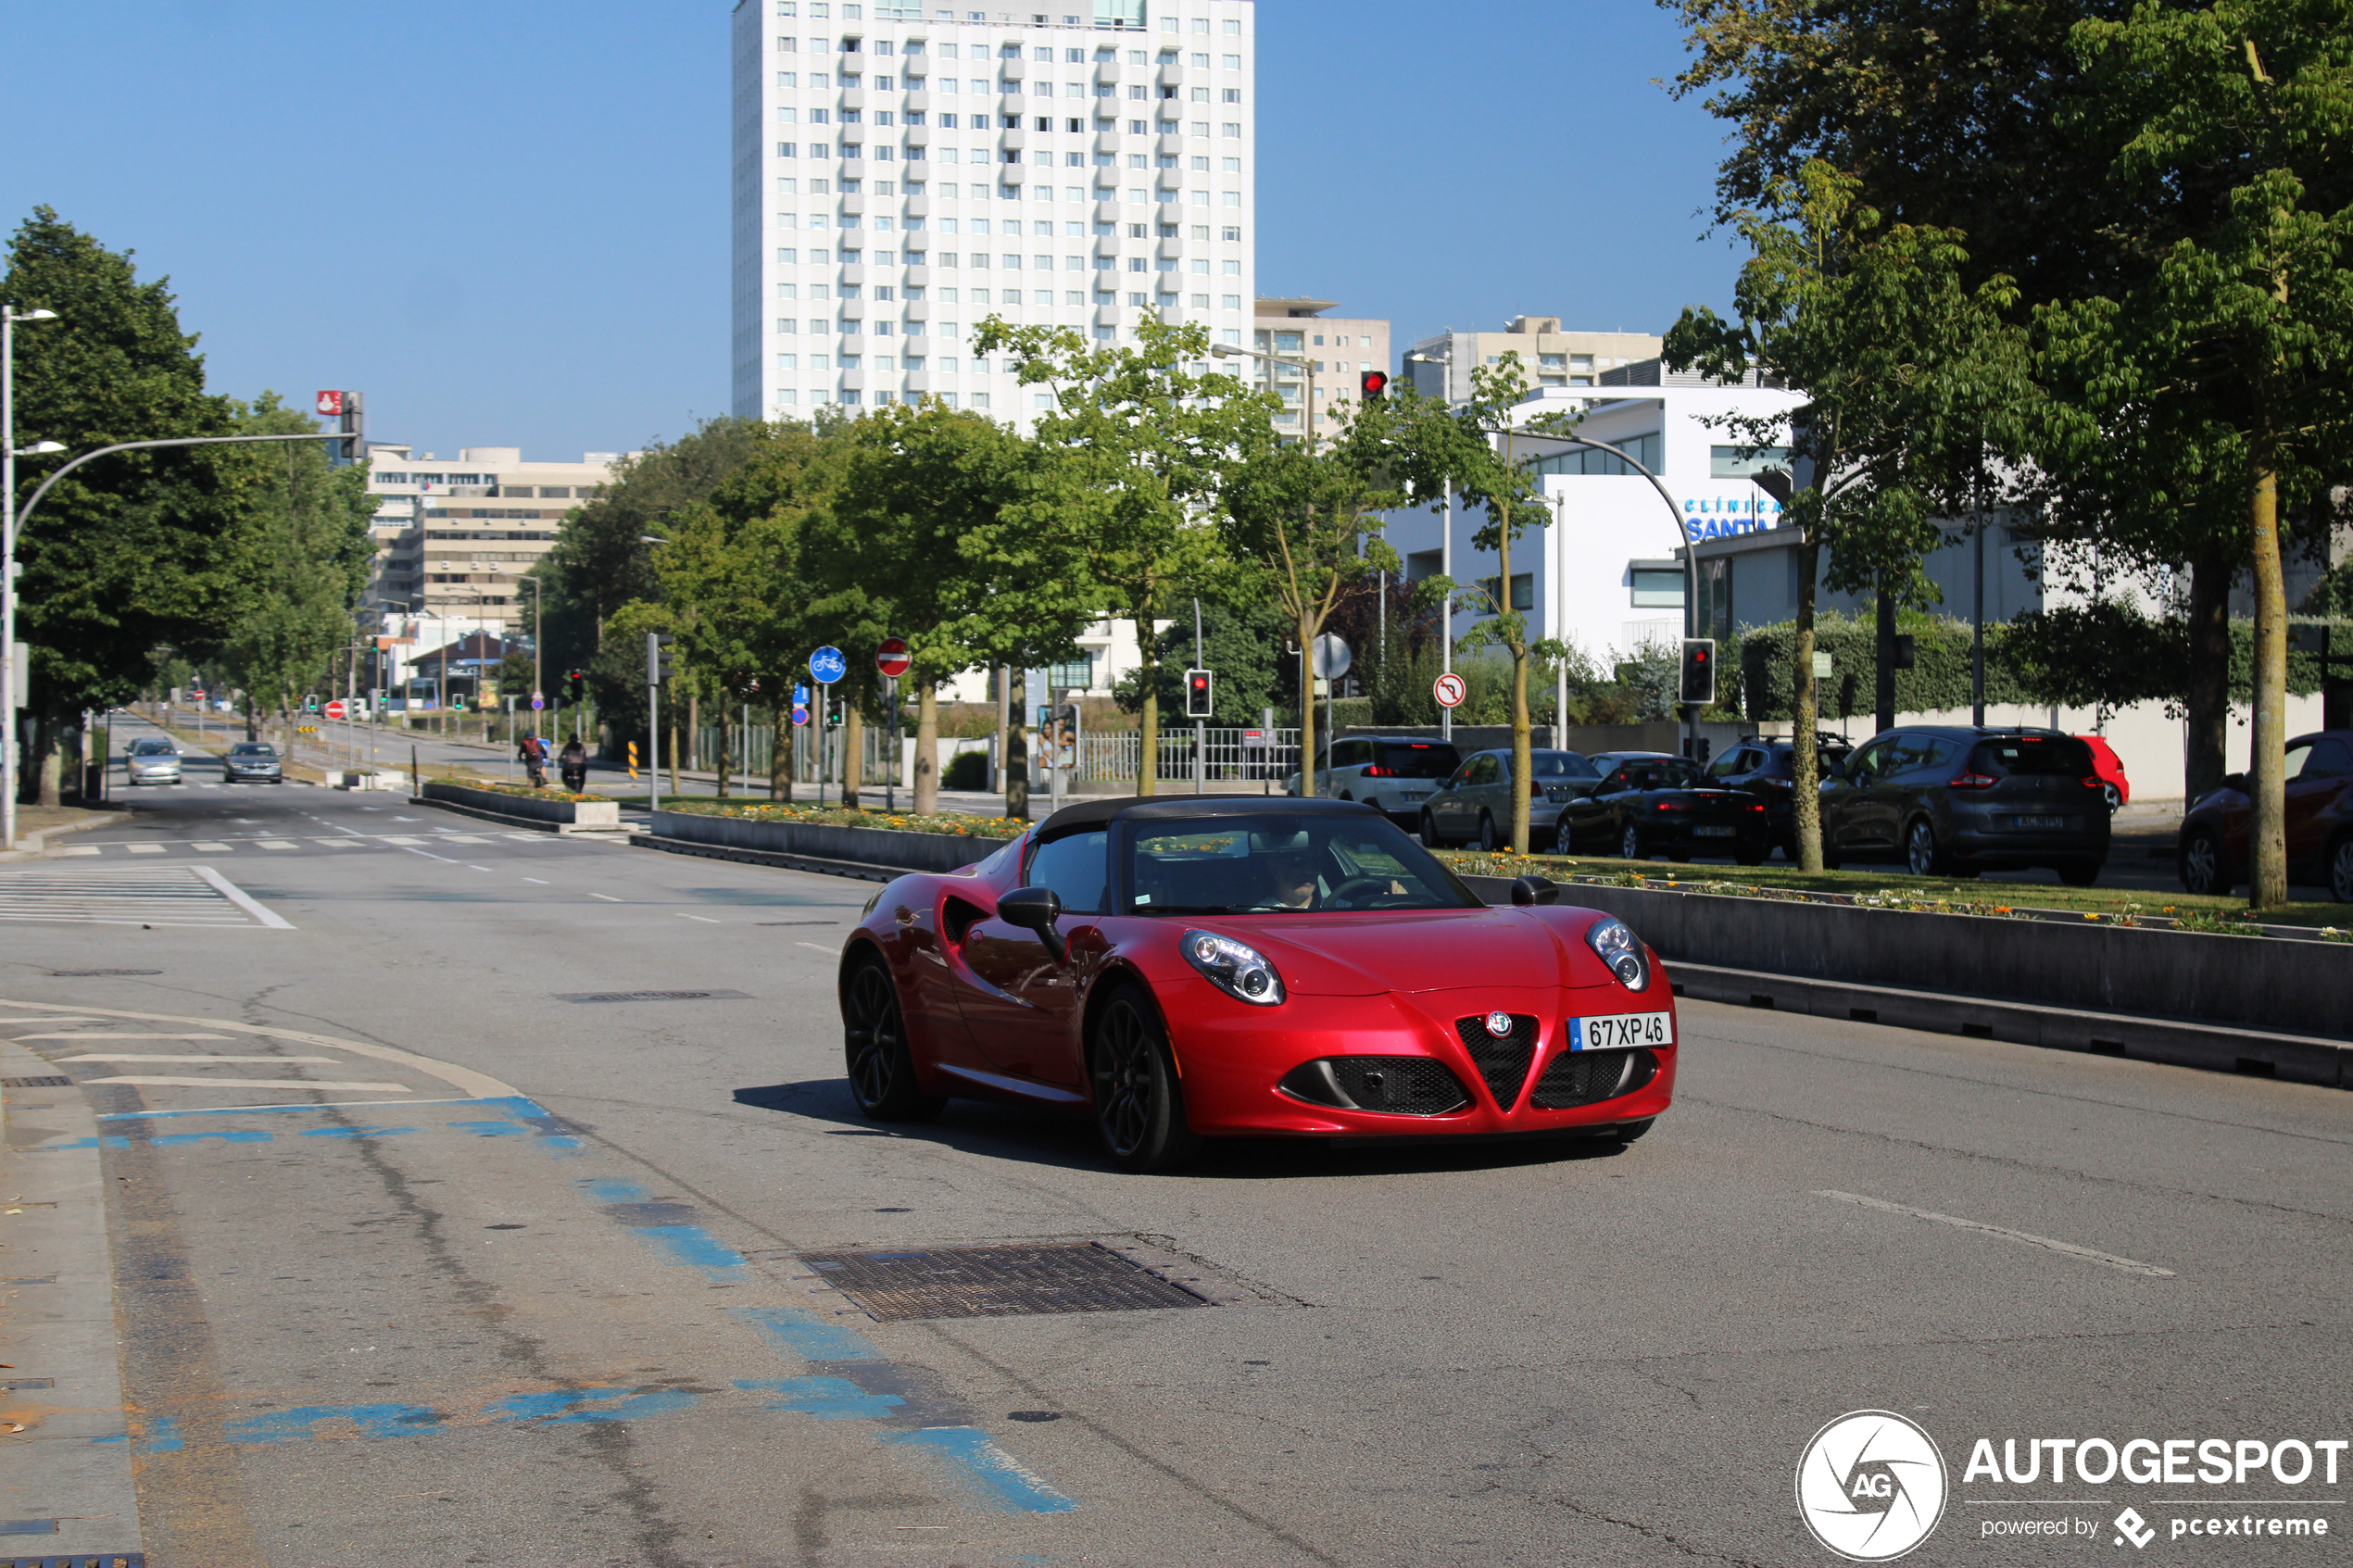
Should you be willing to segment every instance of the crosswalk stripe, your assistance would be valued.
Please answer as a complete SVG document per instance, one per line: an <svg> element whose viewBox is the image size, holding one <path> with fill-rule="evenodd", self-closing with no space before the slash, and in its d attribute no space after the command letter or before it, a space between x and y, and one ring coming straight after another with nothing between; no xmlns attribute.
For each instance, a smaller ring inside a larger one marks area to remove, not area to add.
<svg viewBox="0 0 2353 1568"><path fill-rule="evenodd" d="M256 1080L182 1076L119 1075L95 1077L78 1080L81 1084L119 1084L135 1086L297 1089L354 1092L410 1093L406 1085L400 1084L291 1080Z"/></svg>
<svg viewBox="0 0 2353 1568"><path fill-rule="evenodd" d="M178 926L290 928L288 923L208 867L195 866L133 871L39 867L0 872L0 921L35 921Z"/></svg>

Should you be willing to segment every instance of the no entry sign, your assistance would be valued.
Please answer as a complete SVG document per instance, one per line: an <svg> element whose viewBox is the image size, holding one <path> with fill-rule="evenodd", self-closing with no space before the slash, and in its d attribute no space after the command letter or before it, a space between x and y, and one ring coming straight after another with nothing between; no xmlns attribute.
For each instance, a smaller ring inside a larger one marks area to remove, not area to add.
<svg viewBox="0 0 2353 1568"><path fill-rule="evenodd" d="M886 677L896 679L905 674L912 663L908 646L904 640L894 636L884 639L878 646L876 659L877 670Z"/></svg>
<svg viewBox="0 0 2353 1568"><path fill-rule="evenodd" d="M1466 690L1463 677L1452 671L1439 675L1433 684L1433 695L1441 706L1450 709L1459 705L1465 700Z"/></svg>
<svg viewBox="0 0 2353 1568"><path fill-rule="evenodd" d="M330 700L324 707L323 716L330 721L343 721L346 716L346 705L342 699Z"/></svg>

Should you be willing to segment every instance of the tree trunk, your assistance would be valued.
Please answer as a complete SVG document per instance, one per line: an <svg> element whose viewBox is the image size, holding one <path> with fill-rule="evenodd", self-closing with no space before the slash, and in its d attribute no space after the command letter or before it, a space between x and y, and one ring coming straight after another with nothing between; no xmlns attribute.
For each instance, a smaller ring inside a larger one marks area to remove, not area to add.
<svg viewBox="0 0 2353 1568"><path fill-rule="evenodd" d="M37 783L32 804L42 807L58 807L61 803L62 759L60 753L59 725L57 720L44 716L36 721L29 771Z"/></svg>
<svg viewBox="0 0 2353 1568"><path fill-rule="evenodd" d="M1307 621L1303 618L1300 623L1299 685L1301 696L1300 751L1300 797L1315 797L1317 793L1315 775L1315 716L1312 646L1313 633Z"/></svg>
<svg viewBox="0 0 2353 1568"><path fill-rule="evenodd" d="M1017 722L1010 727L1002 754L1004 759L1003 776L1005 794L1005 814L1010 820L1026 822L1029 817L1029 766L1026 752L1026 726Z"/></svg>
<svg viewBox="0 0 2353 1568"><path fill-rule="evenodd" d="M721 732L718 756L716 759L716 778L715 794L720 798L729 798L731 769L733 758L730 741L731 726L729 722L730 708L723 703L719 711L719 725Z"/></svg>
<svg viewBox="0 0 2353 1568"><path fill-rule="evenodd" d="M1532 777L1531 737L1527 689L1528 652L1525 627L1507 646L1513 663L1511 710L1512 738L1512 774L1509 785L1511 800L1509 837L1512 853L1524 856L1529 852L1529 782ZM1503 522L1499 550L1499 618L1514 614L1508 505L1507 501L1502 509Z"/></svg>
<svg viewBox="0 0 2353 1568"><path fill-rule="evenodd" d="M792 800L794 742L797 727L790 723L790 710L780 698L774 713L774 734L769 779L769 795L772 801L788 801Z"/></svg>
<svg viewBox="0 0 2353 1568"><path fill-rule="evenodd" d="M917 716L912 783L913 810L918 813L932 813L938 809L937 725L938 716L936 681L927 676L919 678L917 685Z"/></svg>
<svg viewBox="0 0 2353 1568"><path fill-rule="evenodd" d="M1816 873L1824 869L1820 827L1816 719L1817 685L1813 671L1816 622L1816 581L1819 552L1818 541L1810 527L1799 546L1799 574L1793 674L1793 742L1794 830L1800 869Z"/></svg>
<svg viewBox="0 0 2353 1568"><path fill-rule="evenodd" d="M676 797L682 794L680 780L680 732L676 718L674 702L672 707L669 733L669 751L670 788L672 796Z"/></svg>
<svg viewBox="0 0 2353 1568"><path fill-rule="evenodd" d="M996 745L993 753L1000 774L1000 784L1007 783L1009 751L1008 746L1009 716L1013 706L1010 688L1012 671L1010 666L1000 666L996 672L997 685Z"/></svg>
<svg viewBox="0 0 2353 1568"><path fill-rule="evenodd" d="M849 809L862 809L861 790L862 769L862 714L857 701L846 697L844 704L843 739L841 752L842 782L842 804Z"/></svg>
<svg viewBox="0 0 2353 1568"><path fill-rule="evenodd" d="M2228 738L2232 639L2229 616L2229 595L2238 564L2226 554L2209 553L2192 561L2187 632L2189 646L2185 688L2185 799L2191 803L2219 788L2228 769L2226 747Z"/></svg>
<svg viewBox="0 0 2353 1568"><path fill-rule="evenodd" d="M690 769L699 770L703 760L700 752L701 739L699 719L699 699L698 694L689 696L688 702L686 730L690 753L686 762Z"/></svg>
<svg viewBox="0 0 2353 1568"><path fill-rule="evenodd" d="M1140 685L1142 703L1139 720L1139 755L1136 793L1141 797L1156 795L1158 773L1157 742L1159 715L1157 694L1157 653L1155 633L1151 616L1137 616L1135 624L1140 658ZM1049 703L1054 702L1054 693L1049 692Z"/></svg>
<svg viewBox="0 0 2353 1568"><path fill-rule="evenodd" d="M2259 910L2284 904L2289 897L2285 845L2284 747L2286 737L2286 609L2277 510L2277 474L2268 464L2257 472L2252 501L2253 556L2255 599L2250 786L2253 808L2249 850L2249 906Z"/></svg>

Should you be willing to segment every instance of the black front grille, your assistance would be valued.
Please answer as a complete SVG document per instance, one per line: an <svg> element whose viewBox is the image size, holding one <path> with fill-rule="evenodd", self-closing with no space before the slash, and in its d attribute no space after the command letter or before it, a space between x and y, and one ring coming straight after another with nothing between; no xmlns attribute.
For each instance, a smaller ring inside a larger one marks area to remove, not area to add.
<svg viewBox="0 0 2353 1568"><path fill-rule="evenodd" d="M1285 1076L1279 1087L1297 1098L1333 1108L1421 1116L1438 1115L1464 1108L1470 1102L1456 1077L1441 1062L1431 1058L1409 1056L1358 1056L1322 1059L1302 1064Z"/></svg>
<svg viewBox="0 0 2353 1568"><path fill-rule="evenodd" d="M1456 1024L1458 1035L1499 1109L1508 1112L1516 1103L1537 1047L1539 1021L1530 1015L1511 1015L1512 1033L1499 1039L1488 1030L1485 1013L1458 1019Z"/></svg>
<svg viewBox="0 0 2353 1568"><path fill-rule="evenodd" d="M1564 1110L1594 1104L1636 1091L1650 1083L1658 1070L1655 1055L1645 1047L1621 1050L1564 1052L1555 1057L1539 1081L1529 1101L1535 1109Z"/></svg>

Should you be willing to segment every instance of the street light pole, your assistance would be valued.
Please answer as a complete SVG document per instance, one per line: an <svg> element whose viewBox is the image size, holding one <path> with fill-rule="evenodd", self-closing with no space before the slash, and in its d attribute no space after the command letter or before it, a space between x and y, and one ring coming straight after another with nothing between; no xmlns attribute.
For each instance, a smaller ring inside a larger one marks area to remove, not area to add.
<svg viewBox="0 0 2353 1568"><path fill-rule="evenodd" d="M542 666L544 645L544 621L541 585L538 580L525 576L517 578L518 586L528 585L533 589L535 602L534 690L534 697L541 697L544 692ZM540 734L540 709L534 708L533 720L535 737Z"/></svg>
<svg viewBox="0 0 2353 1568"><path fill-rule="evenodd" d="M1247 358L1269 364L1290 365L1302 370L1306 385L1302 439L1306 451L1312 455L1315 440L1315 371L1311 360L1224 345L1212 345L1211 353L1216 358ZM1302 646L1300 650L1301 740L1302 789L1312 787L1314 769L1310 745L1313 734L1313 656L1311 647ZM1157 737L1147 737L1146 744L1153 744Z"/></svg>
<svg viewBox="0 0 2353 1568"><path fill-rule="evenodd" d="M6 714L6 734L0 741L0 848L14 849L16 843L19 734L15 617L15 545L19 520L16 506L16 449L13 419L13 336L16 323L56 320L55 312L41 308L20 313L11 305L0 304L0 714ZM57 444L44 442L26 454L63 450Z"/></svg>

